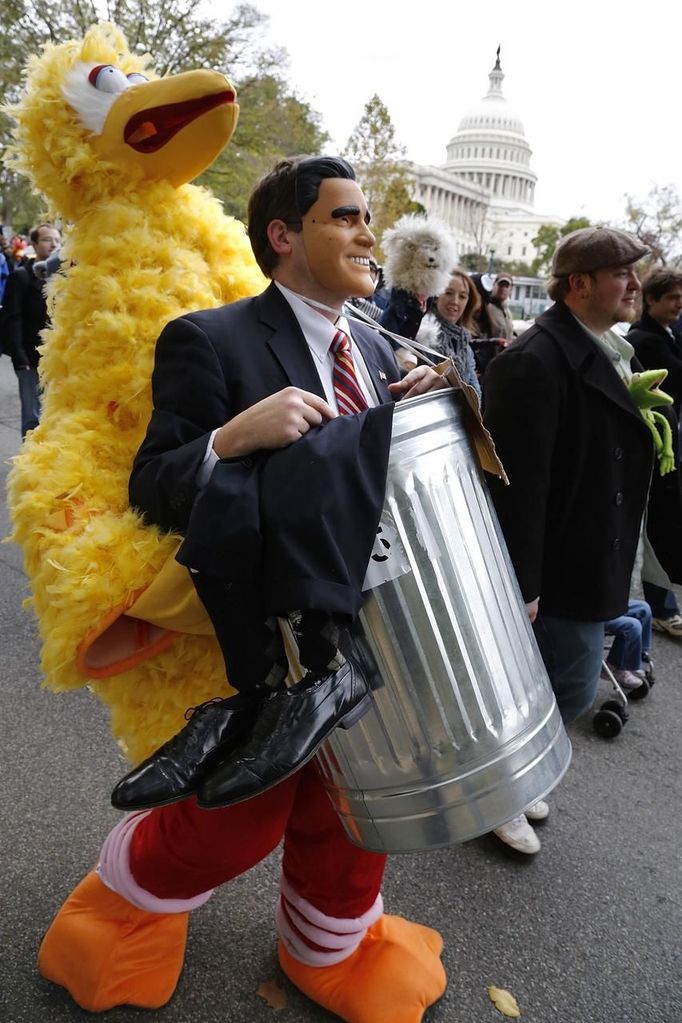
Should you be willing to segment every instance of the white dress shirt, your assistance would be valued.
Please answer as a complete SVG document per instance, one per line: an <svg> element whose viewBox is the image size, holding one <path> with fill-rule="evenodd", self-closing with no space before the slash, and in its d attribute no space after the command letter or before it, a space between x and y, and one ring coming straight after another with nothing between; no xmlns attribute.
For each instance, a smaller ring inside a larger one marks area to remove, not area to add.
<svg viewBox="0 0 682 1023"><path fill-rule="evenodd" d="M314 361L324 392L327 403L338 413L338 408L333 383L333 372L335 357L329 348L338 329L342 330L351 340L351 353L355 367L358 384L369 407L375 407L378 403L378 398L368 370L358 346L352 342L352 334L347 319L341 314L334 324L320 312L308 304L303 297L275 281L275 285L290 306L305 338ZM219 459L212 446L217 428L211 433L203 461L197 472L197 482L200 488L206 484L216 463Z"/></svg>

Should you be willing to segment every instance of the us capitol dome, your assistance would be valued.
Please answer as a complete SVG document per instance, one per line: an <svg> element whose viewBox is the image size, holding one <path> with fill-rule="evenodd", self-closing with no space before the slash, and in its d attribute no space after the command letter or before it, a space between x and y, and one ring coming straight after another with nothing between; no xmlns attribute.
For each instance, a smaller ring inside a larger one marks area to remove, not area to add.
<svg viewBox="0 0 682 1023"><path fill-rule="evenodd" d="M482 99L462 116L456 132L446 146L446 162L438 167L414 164L412 170L415 181L414 197L429 213L446 221L453 230L459 255L475 252L494 257L496 261L519 261L530 263L536 255L532 240L541 224L563 225L565 218L537 213L533 207L537 177L530 165L532 151L526 138L521 117L508 103L502 91L504 76L498 47L495 64L489 74L489 87Z"/></svg>

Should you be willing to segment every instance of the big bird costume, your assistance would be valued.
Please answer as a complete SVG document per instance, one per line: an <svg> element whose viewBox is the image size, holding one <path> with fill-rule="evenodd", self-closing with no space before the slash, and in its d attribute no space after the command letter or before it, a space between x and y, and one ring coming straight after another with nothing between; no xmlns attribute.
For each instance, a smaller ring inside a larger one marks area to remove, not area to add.
<svg viewBox="0 0 682 1023"><path fill-rule="evenodd" d="M46 685L59 691L88 683L112 711L113 732L135 762L179 729L186 709L227 690L218 646L174 556L180 539L149 526L128 506L128 476L151 413L150 383L155 341L165 323L195 308L210 308L256 293L263 283L240 224L224 216L216 200L188 182L209 165L231 136L237 117L234 89L221 73L201 70L156 80L114 27L100 24L79 40L48 48L30 64L24 96L12 111L17 124L15 162L69 226L63 251L65 269L50 284L51 327L46 333L41 372L45 393L43 418L15 461L9 487L15 539L23 546L41 632ZM280 961L285 973L305 994L349 1023L417 1023L446 987L436 931L384 913L379 891L385 858L350 845L312 764L268 791L236 806L205 812L193 800L125 816L106 838L96 870L87 875L59 910L42 943L38 965L44 977L66 988L80 1006L99 1012L122 1004L155 1009L170 1000L182 969L190 911L204 904L214 888L257 863L285 838L278 922Z"/></svg>

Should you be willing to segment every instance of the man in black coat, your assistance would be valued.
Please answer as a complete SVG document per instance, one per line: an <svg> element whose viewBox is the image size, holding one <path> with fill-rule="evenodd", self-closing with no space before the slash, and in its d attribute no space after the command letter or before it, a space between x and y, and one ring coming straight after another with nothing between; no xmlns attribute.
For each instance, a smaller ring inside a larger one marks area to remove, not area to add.
<svg viewBox="0 0 682 1023"><path fill-rule="evenodd" d="M256 188L249 206L249 237L260 267L274 281L262 295L222 308L184 316L168 325L158 341L153 379L154 414L134 465L130 486L131 501L154 523L186 534L185 563L207 577L217 568L210 558L212 530L198 527L195 515L200 503L220 529L220 516L213 515L223 495L222 518L251 514L252 489L240 490L239 482L252 480L253 463L282 448L295 452L322 423L321 438L334 428L349 404L366 409L350 420L381 412L391 400L444 386L443 380L429 367L417 367L401 380L390 347L370 330L346 323L341 307L350 296L370 294L369 258L374 241L365 200L346 161L324 158L283 160ZM253 717L239 695L231 711L228 700L206 703L190 718L191 742L167 743L151 763L172 779L169 804L124 818L105 841L96 878L73 910L101 934L109 963L123 963L116 977L120 1003L140 1004L139 975L161 974L170 994L181 968L185 940L165 950L159 936L173 914L183 914L207 901L213 888L250 868L284 840L281 891L277 917L281 967L300 989L341 1018L356 1023L375 1023L374 1007L381 1003L385 1017L418 1019L444 991L440 937L432 930L383 914L380 889L385 857L358 848L347 839L313 762L246 802L207 811L185 795L194 791L186 776L217 743L224 761L252 727ZM352 338L352 374L345 359L345 382L338 379L337 333L341 330ZM301 506L311 499L317 482L313 462L308 483L297 489ZM225 599L226 630L234 610L227 587ZM136 961L136 941L145 950Z"/></svg>
<svg viewBox="0 0 682 1023"><path fill-rule="evenodd" d="M645 369L667 369L668 375L660 387L673 398L674 415L668 411L674 435L676 456L676 471L662 478L654 474L647 516L647 530L659 565L650 566L646 560L643 572L644 595L652 610L654 629L675 638L682 639L682 615L675 593L666 583L665 574L675 582L682 581L682 482L678 448L680 411L682 406L682 335L676 325L682 309L682 272L660 266L646 274L642 282L643 315L630 328L627 337L633 345L638 359ZM654 583L648 576L657 578Z"/></svg>
<svg viewBox="0 0 682 1023"><path fill-rule="evenodd" d="M4 295L4 330L6 334L5 348L11 356L18 382L21 406L21 432L23 437L38 425L41 410L38 373L41 340L40 333L47 325L47 312L43 280L34 273L33 264L29 263L14 270L8 278ZM35 251L36 262L45 260L60 246L60 232L49 223L43 223L32 229L30 239Z"/></svg>
<svg viewBox="0 0 682 1023"><path fill-rule="evenodd" d="M556 303L490 364L486 378L485 421L510 480L507 489L491 478L490 487L522 593L563 719L568 723L593 705L603 654L603 622L626 611L632 573L652 469L653 447L651 435L626 386L632 348L610 329L618 322L632 319L640 287L633 265L648 251L630 234L606 228L585 228L563 238L554 253L548 293Z"/></svg>

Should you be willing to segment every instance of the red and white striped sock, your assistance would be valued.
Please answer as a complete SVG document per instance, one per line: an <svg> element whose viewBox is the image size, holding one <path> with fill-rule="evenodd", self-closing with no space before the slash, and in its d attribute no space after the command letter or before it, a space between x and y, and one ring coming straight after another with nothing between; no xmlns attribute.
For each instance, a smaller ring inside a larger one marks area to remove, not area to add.
<svg viewBox="0 0 682 1023"><path fill-rule="evenodd" d="M375 903L359 918L336 918L324 914L296 892L282 874L280 885L280 897L276 912L276 922L278 933L288 952L295 958L306 965L323 967L336 964L349 957L359 946L369 927L383 915L383 902L381 894L377 895Z"/></svg>

